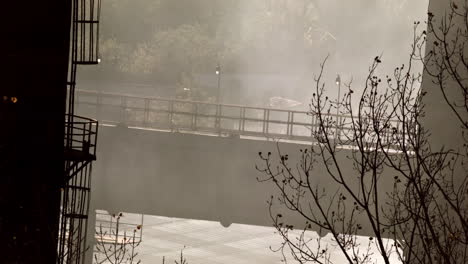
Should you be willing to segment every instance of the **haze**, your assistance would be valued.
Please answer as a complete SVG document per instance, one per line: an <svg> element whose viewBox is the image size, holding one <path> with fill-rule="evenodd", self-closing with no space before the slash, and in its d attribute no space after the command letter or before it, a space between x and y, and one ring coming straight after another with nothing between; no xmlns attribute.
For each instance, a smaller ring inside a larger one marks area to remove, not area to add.
<svg viewBox="0 0 468 264"><path fill-rule="evenodd" d="M375 56L383 55L382 73L391 73L393 68L407 62L413 34L413 21L424 21L428 0L357 0L349 1L327 0L182 0L107 0L103 9L100 45L101 65L90 67L79 74L82 89L122 92L139 95L165 97L175 97L200 101L215 102L217 83L215 69L218 64L222 72L220 101L224 103L268 106L271 97L280 97L300 102L298 109L307 110L307 103L312 94L313 78L324 58L329 55L325 73L328 92L333 99L338 95L333 81L338 73L344 82L352 78L356 91L363 85L368 68Z"/></svg>

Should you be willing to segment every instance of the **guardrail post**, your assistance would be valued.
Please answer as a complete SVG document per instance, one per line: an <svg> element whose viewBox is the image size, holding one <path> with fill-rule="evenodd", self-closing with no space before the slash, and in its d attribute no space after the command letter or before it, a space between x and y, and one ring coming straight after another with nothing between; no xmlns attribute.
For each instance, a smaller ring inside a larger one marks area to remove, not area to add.
<svg viewBox="0 0 468 264"><path fill-rule="evenodd" d="M221 132L221 121L220 117L221 113L220 114L221 110L221 105L219 104L216 105L216 110L215 125L215 129L217 129L220 134Z"/></svg>
<svg viewBox="0 0 468 264"><path fill-rule="evenodd" d="M192 122L191 127L192 125L192 130L196 131L197 130L197 126L198 110L198 104L196 103L192 103Z"/></svg>
<svg viewBox="0 0 468 264"><path fill-rule="evenodd" d="M149 119L149 103L150 103L149 99L145 98L144 101L144 116L143 125L147 127L149 127L148 123Z"/></svg>
<svg viewBox="0 0 468 264"><path fill-rule="evenodd" d="M268 136L269 132L269 125L270 115L270 111L268 108L266 111L266 133Z"/></svg>
<svg viewBox="0 0 468 264"><path fill-rule="evenodd" d="M171 99L169 102L169 110L168 108L169 114L169 119L171 132L173 132L174 125L173 116L173 102Z"/></svg>
<svg viewBox="0 0 468 264"><path fill-rule="evenodd" d="M309 136L313 137L314 135L314 130L316 129L315 126L315 120L314 115L311 115L311 135Z"/></svg>
<svg viewBox="0 0 468 264"><path fill-rule="evenodd" d="M340 136L340 132L339 125L341 121L341 116L338 116L337 114L336 118L335 131L335 142L337 142L339 140Z"/></svg>
<svg viewBox="0 0 468 264"><path fill-rule="evenodd" d="M127 101L125 96L121 96L121 110L120 123L125 124L127 123L126 116L127 116L126 113Z"/></svg>
<svg viewBox="0 0 468 264"><path fill-rule="evenodd" d="M294 115L294 112L290 111L288 111L288 115L287 132L287 136L291 137L293 134Z"/></svg>
<svg viewBox="0 0 468 264"><path fill-rule="evenodd" d="M243 108L241 107L239 107L239 119L238 126L238 130L239 132L243 131L241 130L242 122L243 117L242 116Z"/></svg>
<svg viewBox="0 0 468 264"><path fill-rule="evenodd" d="M98 120L102 120L102 95L101 91L98 91L96 94L96 119Z"/></svg>
<svg viewBox="0 0 468 264"><path fill-rule="evenodd" d="M241 107L240 109L240 113L241 117L239 121L239 130L240 132L244 132L245 128L245 107Z"/></svg>

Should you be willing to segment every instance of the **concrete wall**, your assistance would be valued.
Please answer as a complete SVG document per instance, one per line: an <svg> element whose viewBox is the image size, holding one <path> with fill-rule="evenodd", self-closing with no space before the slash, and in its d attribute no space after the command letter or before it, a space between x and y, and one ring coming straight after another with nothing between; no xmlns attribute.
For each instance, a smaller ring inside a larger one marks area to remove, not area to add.
<svg viewBox="0 0 468 264"><path fill-rule="evenodd" d="M424 98L425 110L425 115L423 118L424 126L431 132L430 143L434 150L441 148L459 150L466 141L463 135L462 125L444 98L440 87L435 78L424 72L423 76L422 89L427 93ZM462 107L466 100L465 95L453 77L445 71L444 76L448 77L444 82L444 91L448 101L454 105L454 107L463 120L468 120L468 111ZM429 6L429 10L434 16L434 25L439 36L443 35L438 28L443 20L444 16L450 14L450 6L453 1L459 6L458 12L463 13L463 8L467 2L463 0L448 1L444 0L431 0ZM466 25L462 18L456 17L452 22L452 29L446 36L448 43L457 38L457 29L466 30ZM459 64L457 68L460 79L464 81L463 86L467 86L466 78L468 77L468 73L465 66ZM426 48L426 54L434 48L434 43L436 40L432 34L429 33ZM436 74L439 73L434 63L430 62L427 66L430 71ZM468 54L468 43L464 44L464 55ZM459 44L466 42L467 38L461 37L458 41ZM460 55L454 55L454 59L460 59ZM441 59L442 54L437 56Z"/></svg>
<svg viewBox="0 0 468 264"><path fill-rule="evenodd" d="M187 134L160 132L115 127L100 127L98 145L98 159L93 169L92 202L94 209L104 209L114 212L122 211L174 217L220 221L225 225L236 223L271 226L272 222L268 213L267 201L272 194L277 194L277 188L270 183L259 183L256 178L263 175L254 167L262 164L258 156L259 151L266 153L270 150L276 157L277 147L276 142L233 138L226 138ZM333 194L337 186L330 178L319 161L312 176L312 181L327 190L328 194ZM353 187L357 187L358 180L350 162L346 157L351 152L342 150L338 159L343 166L345 175ZM289 154L292 165L294 168L300 153L299 149L309 147L304 145L281 143L280 148L283 154ZM393 186L393 175L389 170L381 180L382 196ZM296 226L305 224L304 218L298 215L290 214L289 222ZM281 214L288 215L287 210L281 208ZM370 230L366 228L362 234L369 234Z"/></svg>
<svg viewBox="0 0 468 264"><path fill-rule="evenodd" d="M269 189L266 184L257 184L255 177L260 175L256 172L255 165L260 150L272 149L273 143L185 134L157 132L122 128L104 128L100 129L98 160L93 172L93 203L96 208L176 217L212 220L217 221L224 220L242 223L261 224L267 220L267 208L265 203Z"/></svg>

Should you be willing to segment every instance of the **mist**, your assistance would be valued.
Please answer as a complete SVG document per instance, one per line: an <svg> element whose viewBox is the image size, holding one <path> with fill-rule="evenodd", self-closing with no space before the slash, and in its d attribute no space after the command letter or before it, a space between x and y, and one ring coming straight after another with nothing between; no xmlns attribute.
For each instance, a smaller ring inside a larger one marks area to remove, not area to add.
<svg viewBox="0 0 468 264"><path fill-rule="evenodd" d="M114 91L146 96L173 97L202 101L214 101L217 77L214 72L217 65L222 68L221 89L221 103L268 106L270 97L282 97L300 102L305 109L314 89L314 77L318 72L320 63L328 56L323 79L326 83L330 98L336 97L335 78L339 73L344 83L353 80L353 88L358 91L364 84L366 75L374 57L381 55L383 62L379 72L390 75L394 68L408 62L413 33L413 21L421 21L420 30L423 30L428 0L401 1L374 0L333 1L261 0L191 1L109 0L103 10L100 46L101 64L80 74L83 89ZM415 72L422 70L416 67Z"/></svg>
<svg viewBox="0 0 468 264"><path fill-rule="evenodd" d="M382 63L378 73L391 75L395 67L408 63L414 30L414 21L421 21L419 30L423 30L429 0L176 0L107 0L103 3L99 48L101 61L99 65L80 69L77 89L106 92L107 105L94 109L97 117L101 113L99 161L95 169L93 207L115 213L119 211L220 222L224 227L238 223L253 225L270 225L264 198L272 193L271 186L257 186L255 165L259 150L276 150L276 143L268 139L250 140L248 121L258 137L264 136L265 131L280 134L292 133L292 127L274 122L265 128L265 116L288 123L292 121L312 123L305 113L292 114L285 112L272 114L263 108L249 116L243 106L250 106L307 111L310 99L315 91L315 77L319 74L321 64L327 59L322 80L326 85L326 95L332 99L338 98L338 87L334 82L338 74L344 83L352 82L353 90L358 93L364 87L369 67L376 56L382 56ZM222 111L216 109L215 103L240 105L231 109L235 118L229 129L249 132L244 135L222 135L218 128L224 124L212 117ZM178 126L185 129L187 124L192 127L209 125L211 138L196 129L190 133L179 133ZM281 145L282 151L293 153L311 142ZM151 122L157 121L170 128L161 132L152 131ZM165 98L199 102L178 102L180 109L176 109ZM296 131L305 131L302 136L311 136L311 129L295 126ZM89 102L100 102L95 93L89 91ZM323 177L327 173L317 173L316 181L329 184ZM217 244L227 243L237 239L227 236ZM105 116L106 106L115 119ZM421 72L421 66L415 66L414 73ZM120 97L108 93L121 93L127 95ZM194 119L192 109L201 115ZM86 92L79 98L86 103ZM210 245L200 242L199 247ZM85 109L84 103L77 109ZM206 111L198 112L203 106Z"/></svg>

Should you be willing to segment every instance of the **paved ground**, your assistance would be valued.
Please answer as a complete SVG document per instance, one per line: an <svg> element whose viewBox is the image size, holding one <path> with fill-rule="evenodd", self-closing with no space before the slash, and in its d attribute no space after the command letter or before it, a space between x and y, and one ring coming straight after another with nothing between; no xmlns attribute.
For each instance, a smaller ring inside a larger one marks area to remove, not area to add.
<svg viewBox="0 0 468 264"><path fill-rule="evenodd" d="M138 225L142 224L142 241L137 250L142 264L160 264L164 256L166 264L172 263L180 257L180 252L183 248L183 253L189 264L277 264L281 264L281 253L271 251L270 246L277 248L282 240L272 227L267 227L233 224L227 228L223 227L219 222L172 218L146 215L142 219L141 215L124 213L121 222L121 229L126 229L130 231ZM328 245L333 263L346 263L340 251L335 248L331 237L327 236L323 238L322 243ZM358 239L363 246L362 250L366 250L369 239L364 236ZM377 262L371 263L380 263L376 249L371 249ZM316 237L315 232L309 232L310 237ZM97 219L110 219L102 215ZM391 263L401 263L397 260Z"/></svg>

